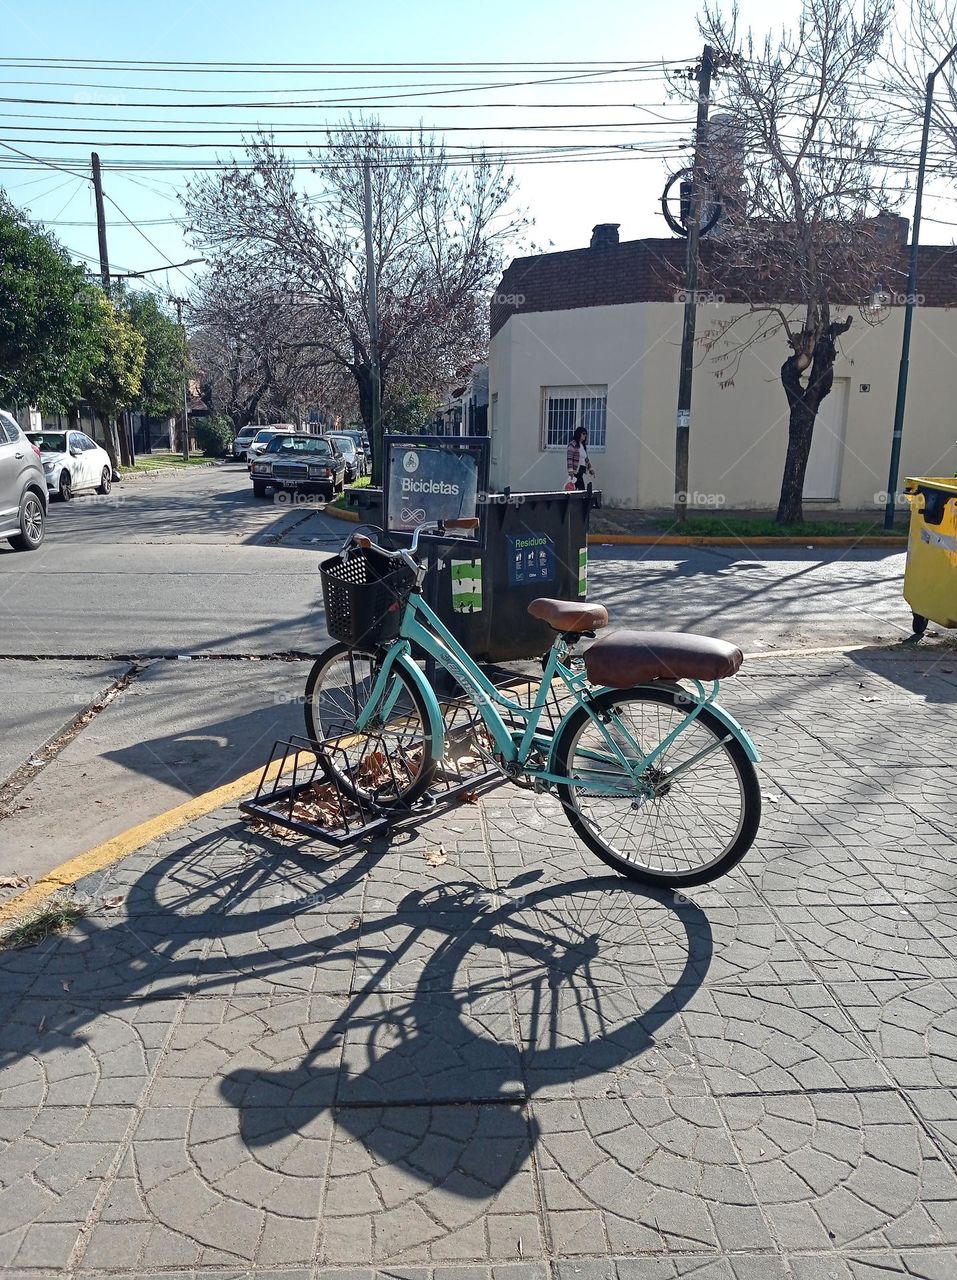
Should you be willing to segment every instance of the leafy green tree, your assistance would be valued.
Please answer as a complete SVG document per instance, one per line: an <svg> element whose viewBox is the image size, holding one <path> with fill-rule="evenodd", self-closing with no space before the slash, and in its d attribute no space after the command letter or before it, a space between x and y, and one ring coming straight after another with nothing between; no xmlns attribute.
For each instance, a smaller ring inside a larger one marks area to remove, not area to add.
<svg viewBox="0 0 957 1280"><path fill-rule="evenodd" d="M54 238L38 229L0 193L0 404L37 405L54 412L71 408L79 397L79 386L88 373L93 352L89 339L89 299L96 292L86 283L83 269L74 265Z"/></svg>
<svg viewBox="0 0 957 1280"><path fill-rule="evenodd" d="M213 414L204 419L197 418L194 425L195 436L205 456L219 458L227 456L235 435L233 424L226 414Z"/></svg>
<svg viewBox="0 0 957 1280"><path fill-rule="evenodd" d="M136 405L139 399L146 357L146 343L129 318L101 291L93 290L87 313L91 343L96 355L81 384L81 398L90 405L104 426L108 450L115 470L120 457L114 419L115 415Z"/></svg>
<svg viewBox="0 0 957 1280"><path fill-rule="evenodd" d="M433 423L440 404L440 397L434 392L412 392L405 388L399 388L393 392L383 406L384 429L395 432L418 433L424 432Z"/></svg>
<svg viewBox="0 0 957 1280"><path fill-rule="evenodd" d="M183 384L188 366L188 353L181 329L154 295L146 292L132 292L121 298L121 304L132 325L143 340L145 351L141 385L135 407L146 416L165 417L174 414L182 406Z"/></svg>

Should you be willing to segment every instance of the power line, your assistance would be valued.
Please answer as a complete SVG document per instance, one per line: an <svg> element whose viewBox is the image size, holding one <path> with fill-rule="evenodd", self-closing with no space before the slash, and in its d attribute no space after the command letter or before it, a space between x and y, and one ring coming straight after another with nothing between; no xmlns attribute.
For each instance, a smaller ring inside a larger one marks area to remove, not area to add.
<svg viewBox="0 0 957 1280"><path fill-rule="evenodd" d="M170 269L175 269L192 284L192 279L182 270L182 264L177 264L151 240L141 228L133 221L110 195L104 192L104 197L121 215L125 220L150 246L168 264Z"/></svg>
<svg viewBox="0 0 957 1280"><path fill-rule="evenodd" d="M129 92L139 92L139 85L81 81L59 81L45 78L39 79L0 79L0 85L23 86L42 86L48 88L69 88L93 91L118 90ZM624 73L611 72L613 79L592 78L606 73L588 73L588 86L657 83L670 78L667 70L653 73L624 77ZM380 82L376 84L354 85L347 86L353 92L358 92L396 88L417 89L426 94L429 90L450 87L443 82L423 82L418 85L403 85ZM250 94L251 88L231 88L221 85L209 88L191 84L188 92L196 94ZM271 89L266 86L258 86L255 91L259 93L316 93L316 85L298 87L293 86ZM462 83L453 87L462 92L507 87L506 82L495 81L480 83ZM152 84L149 91L175 94L182 94L183 86ZM548 78L528 84L548 84L560 82L555 78Z"/></svg>
<svg viewBox="0 0 957 1280"><path fill-rule="evenodd" d="M508 69L513 73L520 69L553 68L574 69L592 67L653 68L666 65L681 65L693 59L650 60L643 63L634 63L623 60L541 60L533 59L513 60L411 61L311 62L173 61L158 61L133 59L31 58L6 55L0 58L0 66L33 69L62 68L86 70L92 68L135 72L160 71L180 74L213 73L248 74L249 68L260 74L313 74L318 71L334 74L354 74L358 71L387 69L396 74L418 74L421 68L432 70L439 68L450 74L461 68L473 74L478 68Z"/></svg>
<svg viewBox="0 0 957 1280"><path fill-rule="evenodd" d="M217 102L181 100L175 103L145 100L104 102L99 105L117 108L173 110L199 108L206 110L269 109L341 109L345 107L361 107L371 111L386 110L408 110L411 104L350 97L341 99L287 102L254 100L241 102ZM641 104L622 101L579 102L566 100L561 102L519 102L515 101L418 103L414 105L417 110L533 109L570 111L620 109L624 107L640 108ZM71 107L78 104L68 99L1 96L0 102L18 105Z"/></svg>
<svg viewBox="0 0 957 1280"><path fill-rule="evenodd" d="M33 113L0 112L0 119L18 121L22 119L59 121L74 120L108 125L106 132L121 134L150 134L237 133L247 137L251 126L241 121L224 122L187 120L167 122L155 119L138 120L130 117L92 117L68 115L40 115ZM693 116L651 121L620 120L597 123L581 123L561 124L538 122L515 124L478 123L471 125L452 125L430 124L427 132L444 133L452 132L555 131L602 131L608 129L644 130L694 124ZM364 132L363 126L318 126L313 122L295 123L285 122L280 126L267 126L269 135L310 133L328 136L338 136ZM15 123L10 128L23 131L61 134L85 131L77 126L66 126L59 123L48 125L31 125ZM422 129L422 124L396 124L389 126L393 130L414 135ZM379 144L390 147L409 145L400 141ZM116 127L123 123L135 124L136 129ZM163 128L142 127L159 123ZM198 128L181 126L203 126Z"/></svg>

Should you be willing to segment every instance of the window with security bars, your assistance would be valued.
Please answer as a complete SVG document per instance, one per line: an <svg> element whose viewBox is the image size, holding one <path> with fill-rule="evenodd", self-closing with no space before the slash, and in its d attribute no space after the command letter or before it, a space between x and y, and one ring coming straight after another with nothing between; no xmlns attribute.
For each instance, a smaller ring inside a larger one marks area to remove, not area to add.
<svg viewBox="0 0 957 1280"><path fill-rule="evenodd" d="M588 433L588 450L598 452L605 451L607 440L607 387L544 387L543 395L542 450L564 450L578 427L585 427Z"/></svg>

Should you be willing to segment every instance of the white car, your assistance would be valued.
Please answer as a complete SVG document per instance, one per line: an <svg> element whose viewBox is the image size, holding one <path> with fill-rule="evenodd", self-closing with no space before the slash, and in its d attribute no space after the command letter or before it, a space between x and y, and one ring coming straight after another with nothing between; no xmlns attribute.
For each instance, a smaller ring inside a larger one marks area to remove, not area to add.
<svg viewBox="0 0 957 1280"><path fill-rule="evenodd" d="M293 433L295 429L291 424L279 424L259 429L253 439L246 446L246 457L248 466L251 467L252 462L263 454L270 441L277 435L283 435Z"/></svg>
<svg viewBox="0 0 957 1280"><path fill-rule="evenodd" d="M108 453L86 434L75 430L27 431L27 438L39 451L48 492L63 501L69 501L78 490L94 489L101 494L109 494L112 486L112 465Z"/></svg>

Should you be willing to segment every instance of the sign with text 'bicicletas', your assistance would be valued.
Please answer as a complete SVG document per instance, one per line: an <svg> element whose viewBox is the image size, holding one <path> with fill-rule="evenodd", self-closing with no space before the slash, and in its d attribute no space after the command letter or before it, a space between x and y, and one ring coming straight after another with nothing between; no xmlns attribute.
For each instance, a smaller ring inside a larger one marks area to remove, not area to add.
<svg viewBox="0 0 957 1280"><path fill-rule="evenodd" d="M395 448L391 453L388 482L388 529L392 531L409 531L424 523L476 517L477 511L478 481L478 461L474 454L461 450L413 446Z"/></svg>

